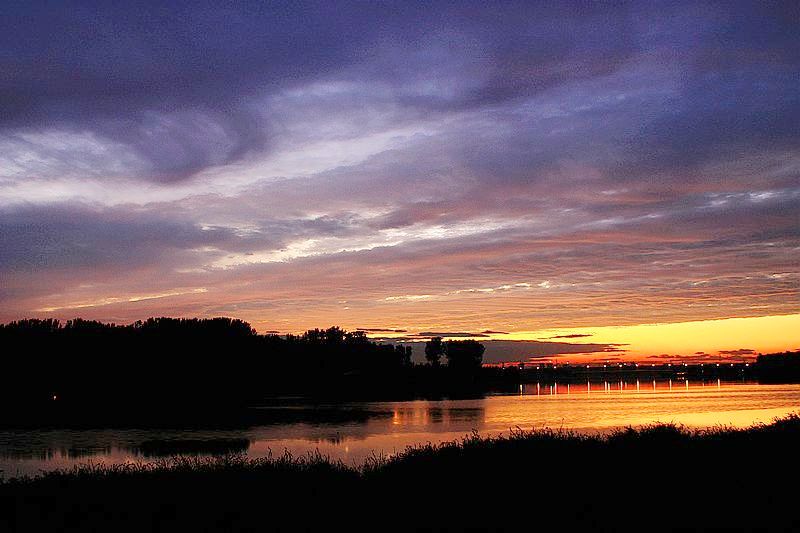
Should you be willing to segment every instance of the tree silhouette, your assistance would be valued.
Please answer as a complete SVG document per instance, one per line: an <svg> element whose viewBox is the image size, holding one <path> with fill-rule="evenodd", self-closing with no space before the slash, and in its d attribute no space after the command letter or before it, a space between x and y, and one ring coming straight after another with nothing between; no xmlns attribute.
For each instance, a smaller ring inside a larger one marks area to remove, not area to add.
<svg viewBox="0 0 800 533"><path fill-rule="evenodd" d="M441 337L434 337L425 343L425 355L426 359L431 366L439 366L440 364L441 358L445 351L445 347Z"/></svg>
<svg viewBox="0 0 800 533"><path fill-rule="evenodd" d="M445 351L448 362L448 367L454 371L462 372L477 373L481 367L482 357L485 350L484 345L474 340L464 340L460 341L448 341L445 345Z"/></svg>
<svg viewBox="0 0 800 533"><path fill-rule="evenodd" d="M412 348L409 346L396 345L395 348L395 352L398 358L400 365L404 367L411 367L413 363L411 359L412 353Z"/></svg>
<svg viewBox="0 0 800 533"><path fill-rule="evenodd" d="M338 327L310 330L300 335L258 335L247 322L230 318L184 319L160 317L121 326L77 318L63 323L56 320L23 320L0 325L0 362L6 375L20 377L0 387L0 400L23 406L16 411L21 417L25 409L51 411L59 405L76 405L75 412L107 406L109 411L124 406L132 411L165 411L169 409L196 409L214 407L239 407L256 404L266 396L287 393L297 394L378 395L407 389L412 379L411 347L374 342L362 331L349 332Z"/></svg>

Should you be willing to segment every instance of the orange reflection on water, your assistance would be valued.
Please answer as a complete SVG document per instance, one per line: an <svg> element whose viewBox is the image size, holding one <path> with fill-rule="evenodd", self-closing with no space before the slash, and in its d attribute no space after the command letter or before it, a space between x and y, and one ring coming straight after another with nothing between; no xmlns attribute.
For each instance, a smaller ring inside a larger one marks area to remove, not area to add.
<svg viewBox="0 0 800 533"><path fill-rule="evenodd" d="M195 432L187 431L144 431L135 433L114 430L70 432L43 432L26 434L23 441L11 442L15 434L0 431L0 468L9 475L19 471L34 473L39 470L85 462L87 458L72 458L56 453L20 459L18 455L4 455L4 450L30 447L32 441L40 441L42 446L56 449L74 447L77 438L85 445L102 451L91 456L92 461L121 462L143 459L119 445L121 441L173 438L245 438L251 443L246 453L253 458L290 451L296 455L317 451L348 463L359 462L375 453L389 455L402 451L406 446L460 439L474 430L483 435L506 433L512 428L531 429L560 428L598 434L623 426L637 426L661 422L673 422L693 427L726 426L749 426L800 410L800 385L725 384L717 380L707 382L675 380L671 382L632 382L541 383L525 384L511 394L475 399L456 400L352 403L337 407L344 412L352 411L361 415L341 421L328 421L284 423L241 430Z"/></svg>

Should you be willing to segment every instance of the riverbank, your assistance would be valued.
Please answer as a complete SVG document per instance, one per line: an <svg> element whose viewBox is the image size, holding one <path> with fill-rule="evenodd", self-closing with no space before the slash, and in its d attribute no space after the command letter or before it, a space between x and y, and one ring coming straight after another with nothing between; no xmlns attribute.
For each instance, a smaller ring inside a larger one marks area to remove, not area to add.
<svg viewBox="0 0 800 533"><path fill-rule="evenodd" d="M785 383L800 380L800 353L761 355L754 363L726 358L712 364L690 359L681 363L656 360L649 362L622 361L570 364L558 358L548 362L541 360L482 366L484 346L474 340L444 340L435 336L425 343L425 363L414 359L411 346L370 339L365 331L346 331L336 327L309 330L301 335L259 335L245 322L231 318L187 319L161 317L125 325L75 319L63 323L50 319L27 319L0 325L0 343L10 355L3 360L5 375L31 378L7 380L0 389L0 403L15 406L0 413L0 430L123 428L243 428L279 422L284 413L274 409L252 409L269 405L282 398L302 398L311 403L337 405L360 401L394 401L478 398L491 393L513 393L526 384L578 384L590 382L701 381L746 381L763 379L771 383ZM335 409L320 418L328 419L337 414ZM63 356L67 353L81 354L76 358Z"/></svg>
<svg viewBox="0 0 800 533"><path fill-rule="evenodd" d="M10 531L229 531L344 527L378 529L504 527L523 522L531 527L573 526L591 529L757 528L789 529L795 519L794 494L781 481L797 479L800 442L800 417L794 416L744 430L715 429L693 432L670 424L618 431L604 438L554 431L516 432L497 438L468 437L460 442L413 447L392 458L373 457L357 468L316 455L249 460L243 457L165 459L156 463L108 466L96 465L21 479L7 480L0 484L0 529Z"/></svg>

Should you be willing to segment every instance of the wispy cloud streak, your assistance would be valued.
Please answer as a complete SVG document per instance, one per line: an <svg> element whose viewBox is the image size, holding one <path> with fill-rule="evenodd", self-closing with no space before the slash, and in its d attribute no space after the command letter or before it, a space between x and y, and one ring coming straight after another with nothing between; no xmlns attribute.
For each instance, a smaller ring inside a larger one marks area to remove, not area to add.
<svg viewBox="0 0 800 533"><path fill-rule="evenodd" d="M223 9L211 4L178 3L157 12L122 5L91 10L26 5L8 9L0 24L0 95L4 103L0 123L0 320L42 313L129 321L153 314L236 315L264 330L290 331L334 323L353 328L441 332L523 331L787 314L800 312L800 159L797 10L790 4L631 6L541 6L525 3L401 6L244 3Z"/></svg>

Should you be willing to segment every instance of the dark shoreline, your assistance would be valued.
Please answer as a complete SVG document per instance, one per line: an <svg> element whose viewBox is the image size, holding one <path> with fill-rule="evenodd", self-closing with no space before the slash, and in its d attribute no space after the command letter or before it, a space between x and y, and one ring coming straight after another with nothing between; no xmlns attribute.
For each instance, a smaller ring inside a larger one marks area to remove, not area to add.
<svg viewBox="0 0 800 533"><path fill-rule="evenodd" d="M630 529L721 528L786 530L797 524L794 490L789 486L797 478L800 443L800 417L793 415L770 424L738 430L720 428L694 432L668 424L621 430L603 438L556 431L516 432L500 438L466 437L462 442L413 447L393 458L374 457L358 469L316 455L250 460L236 454L213 459L185 458L166 459L151 465L89 466L0 482L0 529L11 531L240 531L282 529L326 529L339 525L347 529L504 528L519 524L581 527L589 530ZM778 482L782 479L790 483L783 488Z"/></svg>
<svg viewBox="0 0 800 533"><path fill-rule="evenodd" d="M655 374L650 372L637 374L624 371L577 375L567 373L564 369L535 371L522 376L523 380L496 381L479 389L442 392L431 391L427 394L395 394L391 392L377 395L334 395L330 394L284 397L266 397L260 400L260 404L251 406L224 405L168 405L144 403L140 405L99 405L92 403L51 402L9 411L0 415L0 431L59 429L82 430L107 429L241 430L254 427L290 423L336 424L343 422L361 422L377 417L386 417L387 413L370 409L367 404L374 402L390 402L480 399L497 395L518 394L522 385L530 386L541 383L545 388L549 385L585 385L589 378L593 385L606 382L615 386L619 383L650 382L666 383L671 380L678 384L689 382L715 383L720 378L716 375L709 377L689 375L683 372ZM746 379L734 369L722 383L795 384L800 380L786 380L782 381Z"/></svg>
<svg viewBox="0 0 800 533"><path fill-rule="evenodd" d="M8 415L0 419L0 431L58 429L88 430L93 429L220 429L245 429L258 426L302 422L318 424L349 422L363 422L372 417L389 415L358 408L343 408L333 405L318 406L311 410L289 409L275 406L255 407L216 407L179 409L153 406L144 408L127 410L123 408L99 409L95 406L85 406L77 405L55 409L51 408L38 411L18 411L14 417Z"/></svg>
<svg viewBox="0 0 800 533"><path fill-rule="evenodd" d="M337 327L309 330L300 335L260 335L247 323L233 318L193 319L156 317L126 325L76 319L63 323L52 319L26 319L0 325L0 346L4 347L3 374L11 377L0 388L0 400L16 407L0 415L0 427L86 426L151 425L157 428L172 424L233 426L260 422L265 414L245 409L271 397L300 396L326 402L454 398L476 397L491 391L511 391L525 383L547 382L574 383L589 380L713 379L781 382L800 381L800 352L763 355L748 363L724 358L714 364L691 358L678 364L655 359L653 363L613 361L574 365L560 360L483 365L484 346L473 339L448 340L433 336L425 345L425 363L414 359L411 346L379 342L368 337L364 331L347 331Z"/></svg>

